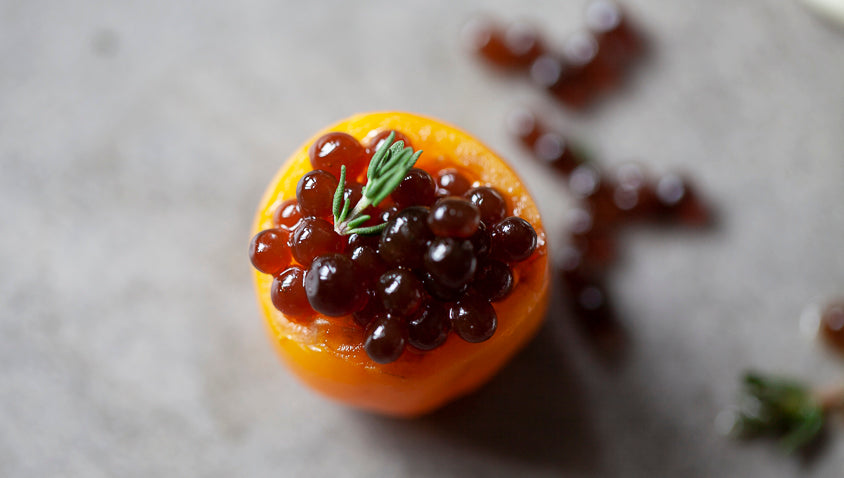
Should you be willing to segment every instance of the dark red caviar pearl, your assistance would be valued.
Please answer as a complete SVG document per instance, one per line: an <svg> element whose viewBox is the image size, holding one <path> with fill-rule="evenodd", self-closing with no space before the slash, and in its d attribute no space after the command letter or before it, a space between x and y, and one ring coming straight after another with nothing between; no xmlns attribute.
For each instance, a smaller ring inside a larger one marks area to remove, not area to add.
<svg viewBox="0 0 844 478"><path fill-rule="evenodd" d="M339 132L331 132L321 137L309 147L309 156L311 164L315 170L324 170L339 178L342 164L346 166L347 172L347 178L355 178L361 175L369 163L369 157L365 149L355 138L348 134Z"/></svg>
<svg viewBox="0 0 844 478"><path fill-rule="evenodd" d="M367 328L364 348L368 355L374 362L382 364L390 363L395 361L401 356L405 349L407 341L407 328L405 322L400 318L388 315L384 315L375 318Z"/></svg>
<svg viewBox="0 0 844 478"><path fill-rule="evenodd" d="M477 343L485 341L492 337L497 327L497 315L491 304L476 294L471 293L451 304L449 312L451 325L456 334L465 341L472 343Z"/></svg>
<svg viewBox="0 0 844 478"><path fill-rule="evenodd" d="M509 265L498 261L490 260L479 266L472 283L473 288L486 299L493 302L501 300L507 297L513 289L514 283L514 279L512 271Z"/></svg>
<svg viewBox="0 0 844 478"><path fill-rule="evenodd" d="M283 271L274 279L271 290L271 300L276 309L280 311L290 320L301 323L308 323L313 319L314 312L308 300L304 285L305 272L301 267L293 266Z"/></svg>
<svg viewBox="0 0 844 478"><path fill-rule="evenodd" d="M585 14L587 27L598 37L603 56L607 57L606 61L616 67L625 67L642 49L643 43L637 31L631 27L630 23L617 3L609 0L594 0L587 6Z"/></svg>
<svg viewBox="0 0 844 478"><path fill-rule="evenodd" d="M421 267L424 263L424 256L428 243L433 237L427 224L428 208L417 206L413 206L403 210L390 222L381 235L378 251L381 257L388 265L415 268Z"/></svg>
<svg viewBox="0 0 844 478"><path fill-rule="evenodd" d="M471 182L462 173L455 169L451 168L447 168L439 171L437 174L437 196L461 196L471 188Z"/></svg>
<svg viewBox="0 0 844 478"><path fill-rule="evenodd" d="M409 271L402 269L393 269L381 275L376 286L377 293L382 302L382 304L387 311L400 317L408 317L418 310L422 304L424 299L424 290L420 281Z"/></svg>
<svg viewBox="0 0 844 478"><path fill-rule="evenodd" d="M280 227L289 230L293 230L302 218L296 199L288 199L279 204L273 215L273 222Z"/></svg>
<svg viewBox="0 0 844 478"><path fill-rule="evenodd" d="M537 236L533 227L525 220L519 217L511 216L494 225L490 234L490 256L499 260L510 263L523 261L529 257L537 247Z"/></svg>
<svg viewBox="0 0 844 478"><path fill-rule="evenodd" d="M356 265L361 278L365 283L370 284L374 283L386 270L386 266L378 255L376 248L366 245L362 245L352 249L350 257Z"/></svg>
<svg viewBox="0 0 844 478"><path fill-rule="evenodd" d="M436 196L436 185L432 177L424 170L417 168L411 168L405 177L391 194L391 198L399 209L415 205L428 206L434 203Z"/></svg>
<svg viewBox="0 0 844 478"><path fill-rule="evenodd" d="M424 351L432 350L442 345L447 339L451 327L450 322L448 309L441 303L437 301L428 301L414 317L407 323L408 337L408 343L417 349Z"/></svg>
<svg viewBox="0 0 844 478"><path fill-rule="evenodd" d="M267 229L256 234L252 239L250 243L249 252L250 259L254 267L261 272L268 274L275 274L287 267L290 263L291 253L287 246L288 238L288 232L282 229Z"/></svg>
<svg viewBox="0 0 844 478"><path fill-rule="evenodd" d="M668 173L659 178L655 190L659 213L666 217L677 219L685 224L693 226L705 226L711 221L710 213L697 197L688 181L676 174Z"/></svg>
<svg viewBox="0 0 844 478"><path fill-rule="evenodd" d="M469 282L473 278L477 265L477 261L470 241L451 238L436 238L431 243L425 255L425 268L438 283L452 289L458 289Z"/></svg>
<svg viewBox="0 0 844 478"><path fill-rule="evenodd" d="M382 145L382 143L386 141L391 132L395 133L393 144L398 141L403 141L405 147L412 147L410 139L404 134L398 131L392 130L385 130L378 133L369 140L369 148L370 154L374 154Z"/></svg>
<svg viewBox="0 0 844 478"><path fill-rule="evenodd" d="M352 316L355 322L362 327L365 328L378 316L386 315L387 313L383 306L383 305L374 288L369 287L365 292L366 300L364 307L357 311L353 312Z"/></svg>
<svg viewBox="0 0 844 478"><path fill-rule="evenodd" d="M359 247L363 246L367 246L377 251L378 245L381 236L376 234L372 235L366 235L354 233L344 237L347 237L348 250L353 250Z"/></svg>
<svg viewBox="0 0 844 478"><path fill-rule="evenodd" d="M507 212L507 205L504 196L495 188L483 186L471 189L464 196L479 209L481 216L481 220L488 224L492 224L497 222L504 218Z"/></svg>
<svg viewBox="0 0 844 478"><path fill-rule="evenodd" d="M365 290L358 276L355 264L347 257L341 254L333 253L319 256L312 261L305 276L305 289L308 300L314 310L324 315L335 317L349 315L365 306L366 297Z"/></svg>
<svg viewBox="0 0 844 478"><path fill-rule="evenodd" d="M479 225L478 230L469 239L472 244L475 255L478 259L485 258L489 251L490 243L489 229L483 221Z"/></svg>
<svg viewBox="0 0 844 478"><path fill-rule="evenodd" d="M428 272L423 272L421 275L421 279L424 287L430 296L439 301L447 302L456 300L464 295L468 289L468 284L458 288L451 288L442 283L434 276Z"/></svg>
<svg viewBox="0 0 844 478"><path fill-rule="evenodd" d="M342 252L345 240L334 231L334 226L326 220L319 218L309 217L302 220L294 231L289 241L289 246L293 256L300 265L307 266L318 255L335 252Z"/></svg>
<svg viewBox="0 0 844 478"><path fill-rule="evenodd" d="M307 173L300 179L297 185L296 196L300 211L306 216L327 217L332 215L333 197L338 185L337 179L329 172L322 170L315 170Z"/></svg>
<svg viewBox="0 0 844 478"><path fill-rule="evenodd" d="M547 132L539 135L532 145L534 156L541 162L564 174L569 174L576 168L581 161L577 155L572 150L567 140L560 134L553 132Z"/></svg>
<svg viewBox="0 0 844 478"><path fill-rule="evenodd" d="M350 210L354 208L356 204L360 201L362 197L363 185L355 181L351 181L347 180L344 189L344 201L348 200L350 205Z"/></svg>
<svg viewBox="0 0 844 478"><path fill-rule="evenodd" d="M844 302L832 303L824 307L821 313L820 329L821 337L829 344L833 346L839 351L844 351Z"/></svg>
<svg viewBox="0 0 844 478"><path fill-rule="evenodd" d="M431 210L427 218L428 226L435 235L443 237L453 237L466 238L470 237L477 231L481 218L481 213L477 206L465 199L456 197L447 197L438 200Z"/></svg>

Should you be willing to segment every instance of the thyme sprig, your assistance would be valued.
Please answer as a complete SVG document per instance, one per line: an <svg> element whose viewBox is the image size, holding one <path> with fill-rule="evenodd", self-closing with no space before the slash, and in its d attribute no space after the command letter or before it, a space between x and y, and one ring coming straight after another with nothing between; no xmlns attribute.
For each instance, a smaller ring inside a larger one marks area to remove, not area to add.
<svg viewBox="0 0 844 478"><path fill-rule="evenodd" d="M365 227L359 227L372 218L362 212L371 205L376 206L388 196L396 188L416 162L423 151L415 151L410 147L405 147L403 140L395 141L395 132L391 132L372 157L367 172L367 182L363 187L361 200L350 210L350 202L348 198L344 199L344 195L346 179L346 167L342 165L338 186L334 193L333 206L333 211L335 230L339 235L358 234L366 235L380 233L388 225L384 223Z"/></svg>

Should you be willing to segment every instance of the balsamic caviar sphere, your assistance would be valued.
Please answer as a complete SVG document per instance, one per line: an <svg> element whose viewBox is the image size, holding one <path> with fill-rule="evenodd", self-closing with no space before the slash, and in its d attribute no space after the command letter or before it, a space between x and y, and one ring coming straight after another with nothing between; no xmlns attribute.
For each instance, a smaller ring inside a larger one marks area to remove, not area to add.
<svg viewBox="0 0 844 478"><path fill-rule="evenodd" d="M369 157L365 149L355 138L348 134L339 132L331 132L321 137L311 145L308 152L311 164L315 170L323 170L327 171L336 177L340 176L342 164L346 166L348 178L357 178L365 169L369 161Z"/></svg>
<svg viewBox="0 0 844 478"><path fill-rule="evenodd" d="M413 268L422 267L424 254L432 235L427 225L428 209L420 206L413 206L400 211L382 232L378 250L382 260L390 266L403 266Z"/></svg>
<svg viewBox="0 0 844 478"><path fill-rule="evenodd" d="M364 348L369 357L376 363L385 364L393 362L399 358L405 349L407 340L407 334L406 325L401 319L388 315L384 315L375 318L367 328Z"/></svg>
<svg viewBox="0 0 844 478"><path fill-rule="evenodd" d="M392 131L395 133L393 144L398 141L402 141L405 147L412 147L410 140L406 135L398 131L390 130L384 130L375 135L369 142L369 150L372 155L377 151L387 139Z"/></svg>
<svg viewBox="0 0 844 478"><path fill-rule="evenodd" d="M308 300L315 311L327 316L337 317L351 314L364 306L366 298L365 293L352 260L341 254L334 253L318 256L309 266L305 279L305 289Z"/></svg>
<svg viewBox="0 0 844 478"><path fill-rule="evenodd" d="M461 173L457 170L452 168L448 168L439 171L437 175L437 196L461 196L471 188L471 182Z"/></svg>
<svg viewBox="0 0 844 478"><path fill-rule="evenodd" d="M376 292L375 289L370 287L365 291L366 298L365 305L360 310L353 312L352 316L355 322L362 327L365 328L378 316L386 315L387 313L383 306L381 301Z"/></svg>
<svg viewBox="0 0 844 478"><path fill-rule="evenodd" d="M249 251L250 260L255 268L264 273L274 275L289 265L291 253L287 247L288 233L282 229L267 229L256 234L250 242Z"/></svg>
<svg viewBox="0 0 844 478"><path fill-rule="evenodd" d="M489 228L482 221L479 225L478 230L469 239L472 244L475 255L478 259L485 258L489 251L490 243Z"/></svg>
<svg viewBox="0 0 844 478"><path fill-rule="evenodd" d="M494 225L490 234L490 254L493 258L510 263L523 261L529 257L537 247L537 235L533 227L525 220L519 217L511 216Z"/></svg>
<svg viewBox="0 0 844 478"><path fill-rule="evenodd" d="M470 343L477 343L485 341L492 337L497 327L497 317L494 309L490 303L477 295L470 293L451 305L449 311L452 328L459 337Z"/></svg>
<svg viewBox="0 0 844 478"><path fill-rule="evenodd" d="M297 202L295 199L288 199L281 203L274 212L273 217L273 223L286 230L293 230L302 218L301 212L299 210Z"/></svg>
<svg viewBox="0 0 844 478"><path fill-rule="evenodd" d="M501 300L507 297L512 290L514 283L514 277L511 269L507 264L494 260L490 260L479 266L472 284L473 288L485 298L493 302Z"/></svg>
<svg viewBox="0 0 844 478"><path fill-rule="evenodd" d="M468 289L467 285L456 288L449 287L438 280L434 275L429 272L425 272L421 274L421 280L426 291L430 296L439 301L446 302L453 301L464 295Z"/></svg>
<svg viewBox="0 0 844 478"><path fill-rule="evenodd" d="M407 323L408 339L408 343L417 349L424 351L432 350L443 344L446 340L451 327L450 322L448 309L441 303L437 301L428 301L412 319Z"/></svg>
<svg viewBox="0 0 844 478"><path fill-rule="evenodd" d="M497 222L504 218L507 212L507 207L506 202L502 194L494 188L488 187L477 187L466 192L465 197L478 208L481 216L481 220L488 224L492 224Z"/></svg>
<svg viewBox="0 0 844 478"><path fill-rule="evenodd" d="M436 186L432 177L424 170L417 168L411 168L405 177L391 194L391 198L399 209L415 205L428 206L434 203L436 196Z"/></svg>
<svg viewBox="0 0 844 478"><path fill-rule="evenodd" d="M476 206L467 200L456 197L446 197L438 201L433 207L428 215L427 222L430 229L435 235L442 237L452 237L467 238L472 236L478 229L481 217L480 212Z"/></svg>
<svg viewBox="0 0 844 478"><path fill-rule="evenodd" d="M386 266L377 253L377 249L368 245L360 245L351 250L350 257L355 264L363 282L370 284L374 283L386 270Z"/></svg>
<svg viewBox="0 0 844 478"><path fill-rule="evenodd" d="M376 285L376 291L378 296L381 300L383 306L387 312L404 317L409 316L418 310L424 299L424 290L422 284L411 272L401 269L395 269L382 274Z"/></svg>
<svg viewBox="0 0 844 478"><path fill-rule="evenodd" d="M302 220L296 228L289 241L290 250L293 256L300 265L308 266L315 257L322 254L342 251L344 246L344 240L334 230L334 226L324 219L310 217Z"/></svg>
<svg viewBox="0 0 844 478"><path fill-rule="evenodd" d="M274 279L271 290L271 298L273 305L287 317L301 323L304 319L311 319L314 313L308 300L304 285L305 272L301 267L293 266L283 271Z"/></svg>
<svg viewBox="0 0 844 478"><path fill-rule="evenodd" d="M338 185L337 179L329 172L322 170L315 170L307 173L298 181L296 192L296 196L300 210L305 216L327 217L332 214L333 197Z"/></svg>
<svg viewBox="0 0 844 478"><path fill-rule="evenodd" d="M477 264L471 241L451 238L436 238L431 243L425 255L425 267L435 281L444 286L451 289L458 289L469 282L474 275Z"/></svg>

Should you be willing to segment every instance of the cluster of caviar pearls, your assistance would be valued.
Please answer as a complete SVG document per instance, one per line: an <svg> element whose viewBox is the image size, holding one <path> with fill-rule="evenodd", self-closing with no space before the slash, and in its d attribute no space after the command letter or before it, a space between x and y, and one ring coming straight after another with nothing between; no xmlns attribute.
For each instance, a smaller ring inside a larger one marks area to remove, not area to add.
<svg viewBox="0 0 844 478"><path fill-rule="evenodd" d="M332 202L342 164L346 167L345 195L353 206L362 196L363 184L359 183L372 156L391 133L384 130L370 139L365 147L349 134L334 132L322 136L310 147L309 156L314 170L305 174L297 184L296 198L280 202L273 214L274 227L260 232L251 241L249 255L256 270L275 276L271 289L272 304L290 320L307 325L317 316L348 317L365 330L364 349L373 361L386 364L397 360L409 346L419 351L430 351L442 345L452 331L464 341L476 343L488 340L496 331L498 318L492 303L508 297L518 280L512 266L529 258L537 247L537 233L525 219L508 215L507 201L499 190L485 186L474 187L464 173L450 167L434 174L412 167L387 200L363 211L373 218L365 225L387 224L379 235L339 235L333 227ZM411 146L407 136L395 131L395 139Z"/></svg>

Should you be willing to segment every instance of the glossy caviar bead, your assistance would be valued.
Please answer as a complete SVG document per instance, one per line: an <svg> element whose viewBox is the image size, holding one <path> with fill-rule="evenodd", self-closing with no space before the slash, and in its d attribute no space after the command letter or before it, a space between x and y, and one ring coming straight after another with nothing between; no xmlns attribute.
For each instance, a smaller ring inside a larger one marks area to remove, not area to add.
<svg viewBox="0 0 844 478"><path fill-rule="evenodd" d="M492 302L499 301L507 297L513 289L514 283L514 279L512 271L509 265L498 261L491 260L486 262L479 266L471 286L483 297Z"/></svg>
<svg viewBox="0 0 844 478"><path fill-rule="evenodd" d="M271 290L271 298L273 305L289 319L298 322L309 322L314 313L308 300L304 285L305 272L301 267L293 266L283 271L274 279Z"/></svg>
<svg viewBox="0 0 844 478"><path fill-rule="evenodd" d="M325 217L331 216L332 212L333 196L338 184L336 178L329 172L322 170L315 170L309 172L302 176L297 185L296 196L300 211L306 216Z"/></svg>
<svg viewBox="0 0 844 478"><path fill-rule="evenodd" d="M471 189L464 195L468 200L477 207L480 212L481 220L489 225L497 222L504 218L507 212L507 206L506 201L501 193L495 188L483 186Z"/></svg>
<svg viewBox="0 0 844 478"><path fill-rule="evenodd" d="M366 295L355 266L351 259L341 254L333 253L319 256L312 261L305 276L305 289L308 300L314 310L324 315L334 317L348 315L360 309L365 305Z"/></svg>
<svg viewBox="0 0 844 478"><path fill-rule="evenodd" d="M365 293L366 301L364 307L357 311L353 312L352 316L355 322L365 329L376 317L386 315L387 313L383 306L383 305L374 288L368 288Z"/></svg>
<svg viewBox="0 0 844 478"><path fill-rule="evenodd" d="M363 185L359 182L347 180L344 189L344 201L348 200L350 205L350 209L352 208L361 200L362 196Z"/></svg>
<svg viewBox="0 0 844 478"><path fill-rule="evenodd" d="M390 130L385 130L378 133L369 140L369 150L371 155L380 148L383 142L387 139L391 132L395 132L394 143L398 141L403 141L405 147L412 147L410 140L406 135L398 131Z"/></svg>
<svg viewBox="0 0 844 478"><path fill-rule="evenodd" d="M437 174L437 178L436 182L437 186L437 196L461 196L472 187L471 182L461 173L457 170L452 168L448 168L439 171Z"/></svg>
<svg viewBox="0 0 844 478"><path fill-rule="evenodd" d="M450 289L458 289L469 282L474 275L477 265L477 261L470 241L451 238L436 238L431 243L425 256L425 265L427 270L436 281Z"/></svg>
<svg viewBox="0 0 844 478"><path fill-rule="evenodd" d="M537 236L533 227L526 221L520 217L511 216L494 225L491 230L490 235L490 256L495 259L510 263L522 261L530 257L537 245Z"/></svg>
<svg viewBox="0 0 844 478"><path fill-rule="evenodd" d="M298 205L295 199L289 199L282 202L275 210L273 216L273 222L278 226L287 230L293 230L302 218L301 212L299 210Z"/></svg>
<svg viewBox="0 0 844 478"><path fill-rule="evenodd" d="M436 186L432 177L424 170L417 168L411 168L405 177L391 194L391 197L397 207L401 209L411 206L429 206L434 203L436 196Z"/></svg>
<svg viewBox="0 0 844 478"><path fill-rule="evenodd" d="M398 207L393 205L394 206L389 206L384 209L380 212L380 218L383 223L387 223L397 216L400 211Z"/></svg>
<svg viewBox="0 0 844 478"><path fill-rule="evenodd" d="M422 304L424 297L424 290L420 281L409 271L402 269L393 269L381 275L376 286L376 290L384 308L390 313L394 314L401 317L407 317L416 312Z"/></svg>
<svg viewBox="0 0 844 478"><path fill-rule="evenodd" d="M256 269L266 274L275 274L287 267L290 263L291 254L287 246L288 236L287 230L279 229L268 229L258 233L252 238L249 249L249 254L251 262Z"/></svg>
<svg viewBox="0 0 844 478"><path fill-rule="evenodd" d="M347 172L347 178L356 178L362 174L369 162L369 157L365 149L355 138L348 134L339 132L331 132L321 137L311 145L308 152L311 164L315 170L324 170L339 178L342 164L346 166Z"/></svg>
<svg viewBox="0 0 844 478"><path fill-rule="evenodd" d="M386 270L386 266L377 253L377 249L366 245L362 245L351 250L350 257L355 264L363 282L370 284L375 282Z"/></svg>
<svg viewBox="0 0 844 478"><path fill-rule="evenodd" d="M407 341L407 333L406 324L399 318L388 315L384 315L376 318L371 322L367 328L366 336L364 347L367 354L374 362L382 364L390 363L395 361L401 356L405 349Z"/></svg>
<svg viewBox="0 0 844 478"><path fill-rule="evenodd" d="M432 350L445 343L451 328L448 309L441 303L437 301L428 301L412 319L407 323L408 337L408 343L417 349L424 351Z"/></svg>
<svg viewBox="0 0 844 478"><path fill-rule="evenodd" d="M377 251L378 245L380 239L380 235L365 235L353 233L345 237L347 238L348 250L353 250L359 247L363 246L367 246L372 248Z"/></svg>
<svg viewBox="0 0 844 478"><path fill-rule="evenodd" d="M304 266L308 266L316 256L327 253L338 252L342 252L344 245L344 239L335 232L332 224L325 220L320 218L309 217L302 220L294 231L292 236L289 241L289 246L293 256L298 263Z"/></svg>
<svg viewBox="0 0 844 478"><path fill-rule="evenodd" d="M448 197L438 200L431 210L427 218L427 222L430 229L436 236L466 238L470 237L477 231L481 218L481 213L478 207L465 199L454 197Z"/></svg>
<svg viewBox="0 0 844 478"><path fill-rule="evenodd" d="M422 267L424 255L432 235L427 225L428 207L414 206L403 210L390 222L381 235L378 251L382 259L390 266L403 266L413 268Z"/></svg>
<svg viewBox="0 0 844 478"><path fill-rule="evenodd" d="M441 282L429 272L423 272L421 275L421 280L426 291L430 296L439 301L447 302L456 300L464 295L468 289L468 284L458 288L451 288Z"/></svg>
<svg viewBox="0 0 844 478"><path fill-rule="evenodd" d="M821 312L820 329L821 337L829 344L835 347L840 351L844 351L844 303L833 303L826 306Z"/></svg>
<svg viewBox="0 0 844 478"><path fill-rule="evenodd" d="M471 293L451 304L449 308L450 321L453 329L458 336L469 343L477 343L485 341L492 337L497 327L497 314L490 303L477 295Z"/></svg>
<svg viewBox="0 0 844 478"><path fill-rule="evenodd" d="M489 229L483 221L479 225L478 230L469 239L472 244L475 255L479 260L485 258L489 252L490 242Z"/></svg>

